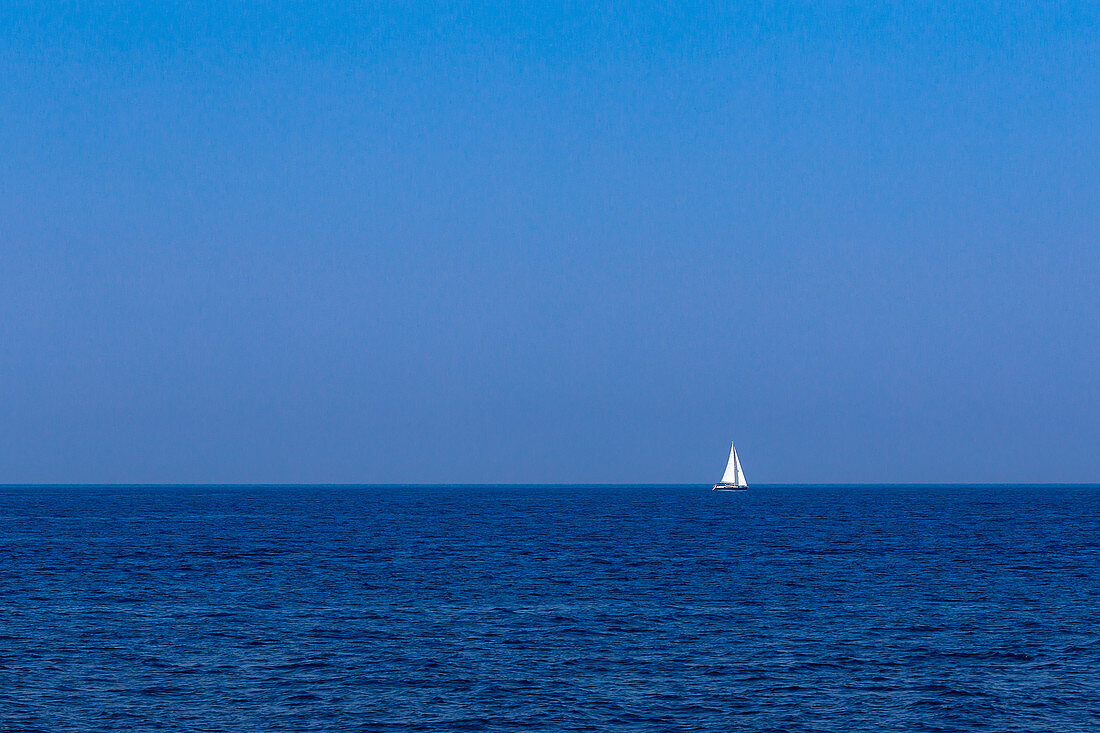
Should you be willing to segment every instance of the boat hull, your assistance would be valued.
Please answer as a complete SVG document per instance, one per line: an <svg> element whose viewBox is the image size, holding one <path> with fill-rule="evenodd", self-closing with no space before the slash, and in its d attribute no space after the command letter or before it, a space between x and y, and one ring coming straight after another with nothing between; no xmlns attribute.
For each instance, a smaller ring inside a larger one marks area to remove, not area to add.
<svg viewBox="0 0 1100 733"><path fill-rule="evenodd" d="M747 490L748 486L739 486L732 484L715 484L712 489L712 491L743 491Z"/></svg>

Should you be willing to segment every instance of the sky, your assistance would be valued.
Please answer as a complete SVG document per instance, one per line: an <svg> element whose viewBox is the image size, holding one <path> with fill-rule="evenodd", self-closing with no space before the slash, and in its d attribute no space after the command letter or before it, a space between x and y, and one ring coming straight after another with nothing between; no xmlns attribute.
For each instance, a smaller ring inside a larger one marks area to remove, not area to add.
<svg viewBox="0 0 1100 733"><path fill-rule="evenodd" d="M733 439L750 482L1100 482L1100 9L1086 3L721 3L640 3L4 3L0 11L0 482L256 483L706 483L718 480Z"/></svg>

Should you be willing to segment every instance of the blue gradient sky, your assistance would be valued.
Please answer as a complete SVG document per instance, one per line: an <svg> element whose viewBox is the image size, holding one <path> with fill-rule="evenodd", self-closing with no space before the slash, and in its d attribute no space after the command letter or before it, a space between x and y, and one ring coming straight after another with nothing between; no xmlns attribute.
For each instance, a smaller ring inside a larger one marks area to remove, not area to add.
<svg viewBox="0 0 1100 733"><path fill-rule="evenodd" d="M3 4L0 24L0 482L709 482L719 477L732 438L753 482L1098 481L1100 472L1100 13L1090 4L1021 9L1010 3L977 4L966 11L928 5L746 5L669 10L665 3L583 6L392 3L324 5L303 2L269 7L133 4Z"/></svg>

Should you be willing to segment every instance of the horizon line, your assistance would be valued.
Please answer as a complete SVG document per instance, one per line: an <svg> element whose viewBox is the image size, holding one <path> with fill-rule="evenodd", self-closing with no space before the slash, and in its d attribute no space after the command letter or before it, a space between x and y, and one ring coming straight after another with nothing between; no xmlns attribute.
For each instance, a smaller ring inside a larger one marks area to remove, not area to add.
<svg viewBox="0 0 1100 733"><path fill-rule="evenodd" d="M205 488L227 487L284 488L300 487L428 488L442 487L459 488L558 488L581 487L601 488L626 487L696 487L711 486L712 482L648 482L644 483L580 482L537 482L451 483L446 482L426 483L406 483L384 482L368 483L350 482L99 482L15 482L0 484L0 488L70 488L75 487L98 488L158 488ZM799 487L927 487L1100 487L1100 481L1075 482L941 482L763 482L753 484L748 488Z"/></svg>

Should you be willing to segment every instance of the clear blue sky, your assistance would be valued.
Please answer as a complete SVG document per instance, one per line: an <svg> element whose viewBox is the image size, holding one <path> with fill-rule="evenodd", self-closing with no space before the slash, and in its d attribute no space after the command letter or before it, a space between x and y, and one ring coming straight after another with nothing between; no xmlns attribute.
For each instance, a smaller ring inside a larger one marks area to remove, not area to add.
<svg viewBox="0 0 1100 733"><path fill-rule="evenodd" d="M671 10L666 3L582 4L201 4L11 3L0 11L0 482L710 482L719 477L732 438L753 482L1099 481L1100 456L1100 13L1093 4L845 4L727 3Z"/></svg>

